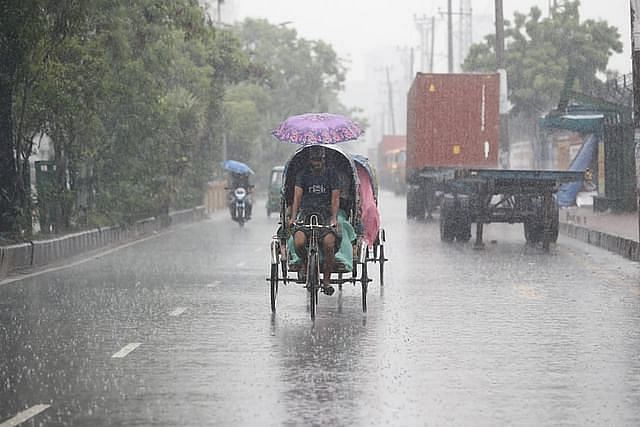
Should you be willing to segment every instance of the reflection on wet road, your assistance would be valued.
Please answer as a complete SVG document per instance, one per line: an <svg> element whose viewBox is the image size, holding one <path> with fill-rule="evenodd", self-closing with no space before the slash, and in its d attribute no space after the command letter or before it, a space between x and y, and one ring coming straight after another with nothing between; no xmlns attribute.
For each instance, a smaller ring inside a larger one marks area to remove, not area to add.
<svg viewBox="0 0 640 427"><path fill-rule="evenodd" d="M640 265L562 237L549 254L525 245L521 225L488 225L485 232L486 249L479 251L467 245L440 243L438 224L405 220L403 199L384 193L381 205L388 241L385 286L380 288L374 267L367 314L361 312L360 287L347 285L332 297L321 295L316 322L310 322L305 289L295 285L281 286L277 314L271 316L267 284L269 242L277 219L257 216L242 230L220 213L205 222L184 227L80 265L0 286L0 424L28 410L36 425L321 425L640 425Z"/></svg>

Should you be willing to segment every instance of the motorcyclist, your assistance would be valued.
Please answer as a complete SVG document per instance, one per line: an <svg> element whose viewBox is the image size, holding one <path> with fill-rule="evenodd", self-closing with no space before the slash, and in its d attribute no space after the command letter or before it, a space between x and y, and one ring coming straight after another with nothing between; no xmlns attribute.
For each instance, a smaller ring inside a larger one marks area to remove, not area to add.
<svg viewBox="0 0 640 427"><path fill-rule="evenodd" d="M249 181L249 174L243 174L234 172L230 172L230 181L227 187L230 191L229 196L229 208L233 219L235 219L235 200L234 191L238 188L244 188L247 192L247 196L245 199L245 203L246 219L250 219L252 211L252 200L250 196L254 187Z"/></svg>
<svg viewBox="0 0 640 427"><path fill-rule="evenodd" d="M291 209L290 226L295 227L296 222L304 219L311 214L319 214L322 222L326 225L331 225L331 229L321 229L319 238L324 257L323 274L324 272L323 291L328 295L333 294L334 290L330 283L330 277L333 269L336 249L340 244L340 235L337 218L340 202L340 190L337 176L334 170L326 166L326 148L321 146L312 146L307 149L308 159L308 167L297 174L295 181L293 201ZM308 237L303 230L299 229L294 231L294 245L296 253L304 261L303 271L306 272L306 244Z"/></svg>

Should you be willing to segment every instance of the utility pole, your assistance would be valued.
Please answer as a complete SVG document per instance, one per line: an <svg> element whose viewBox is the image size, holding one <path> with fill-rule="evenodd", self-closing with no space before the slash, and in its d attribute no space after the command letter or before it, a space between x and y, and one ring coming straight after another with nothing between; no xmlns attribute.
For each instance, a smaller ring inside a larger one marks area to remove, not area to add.
<svg viewBox="0 0 640 427"><path fill-rule="evenodd" d="M217 22L219 25L222 21L221 16L221 4L225 1L223 0L217 0Z"/></svg>
<svg viewBox="0 0 640 427"><path fill-rule="evenodd" d="M452 12L452 0L448 0L447 20L448 32L448 72L453 74L453 35Z"/></svg>
<svg viewBox="0 0 640 427"><path fill-rule="evenodd" d="M495 15L496 37L496 65L498 69L504 68L504 27L503 8L503 4L502 0L495 0Z"/></svg>
<svg viewBox="0 0 640 427"><path fill-rule="evenodd" d="M427 58L430 57L429 66L429 72L433 72L433 57L435 26L435 17L427 18L425 14L421 17L414 15L414 20L417 29L420 35L420 67L419 71L424 72L427 70ZM429 28L431 31L431 36L429 36ZM430 43L431 48L427 47Z"/></svg>
<svg viewBox="0 0 640 427"><path fill-rule="evenodd" d="M430 61L429 72L432 73L434 72L434 62L435 40L435 16L432 16L431 19L432 24L431 25L431 38L430 57Z"/></svg>
<svg viewBox="0 0 640 427"><path fill-rule="evenodd" d="M471 29L472 14L470 4L470 0L460 0L459 8L459 12L453 12L452 7L452 0L448 0L448 8L445 13L438 8L438 13L442 16L446 15L448 27L448 72L451 73L455 72L455 67L453 33L454 33L453 24L453 15L459 15L459 27L457 31L459 33L457 51L458 66L461 66L464 61L464 55L471 43L472 36L471 35L472 27ZM435 20L433 26L435 28ZM433 53L433 45L432 47L432 55Z"/></svg>
<svg viewBox="0 0 640 427"><path fill-rule="evenodd" d="M389 112L391 120L391 131L393 135L396 135L395 118L393 102L393 97L392 84L390 78L389 67L386 67L386 75L388 90L388 96Z"/></svg>
<svg viewBox="0 0 640 427"><path fill-rule="evenodd" d="M502 0L495 0L495 15L496 37L496 66L498 71L501 75L501 88L506 91L506 82L502 80L506 80L506 75L504 59L504 29L503 6ZM500 109L500 137L499 148L500 146L499 159L500 167L506 170L509 166L509 139L508 116L507 102L501 102ZM506 93L501 95L501 98L506 98Z"/></svg>
<svg viewBox="0 0 640 427"><path fill-rule="evenodd" d="M410 49L410 55L409 74L409 80L408 78L409 85L410 85L414 77L414 49L412 46Z"/></svg>
<svg viewBox="0 0 640 427"><path fill-rule="evenodd" d="M461 68L465 60L465 56L473 42L472 26L473 18L471 4L471 0L460 0L460 9L459 13L460 17L459 32L459 64Z"/></svg>
<svg viewBox="0 0 640 427"><path fill-rule="evenodd" d="M630 0L631 33L632 43L632 62L633 84L633 114L634 132L635 154L636 178L636 191L638 215L639 234L638 239L640 243L640 14L640 0Z"/></svg>

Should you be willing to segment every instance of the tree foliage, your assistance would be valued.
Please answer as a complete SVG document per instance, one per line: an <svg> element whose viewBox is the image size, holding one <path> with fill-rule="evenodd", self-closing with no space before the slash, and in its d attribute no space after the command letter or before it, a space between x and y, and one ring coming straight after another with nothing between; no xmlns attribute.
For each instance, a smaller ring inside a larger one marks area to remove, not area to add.
<svg viewBox="0 0 640 427"><path fill-rule="evenodd" d="M218 30L207 22L203 11L195 0L177 0L170 2L138 0L124 4L107 0L53 2L30 0L0 5L2 24L1 55L12 60L0 67L0 108L10 113L0 116L0 147L3 154L2 209L4 221L0 225L0 232L20 232L30 221L28 199L18 197L29 193L23 178L27 172L33 136L47 134L53 142L57 174L54 187L47 192L50 206L54 201L59 231L79 224L128 221L188 205L201 198L203 184L210 177L213 162L220 157L212 135L220 116L225 88L246 73L246 58L240 49L240 43L230 32Z"/></svg>
<svg viewBox="0 0 640 427"><path fill-rule="evenodd" d="M618 30L604 21L588 20L580 21L579 9L580 1L569 1L553 8L549 17L543 18L540 9L536 7L531 8L528 15L516 12L512 23L505 21L505 61L509 86L509 98L514 106L514 112L534 116L546 111L557 103L570 67L576 72L575 78L579 88L585 90L599 84L597 73L606 73L609 57L614 53L623 51ZM492 71L496 69L495 54L495 35L487 35L483 43L473 45L463 65L464 71Z"/></svg>
<svg viewBox="0 0 640 427"><path fill-rule="evenodd" d="M19 233L30 228L30 211L31 207L28 185L29 165L28 161L32 148L33 135L38 132L37 125L29 120L28 112L33 91L35 86L47 72L52 52L69 37L82 29L83 17L89 3L75 0L26 0L18 2L9 0L0 0L0 192L0 232Z"/></svg>
<svg viewBox="0 0 640 427"><path fill-rule="evenodd" d="M338 94L343 88L347 69L332 47L321 40L309 40L299 37L296 31L283 25L274 25L263 19L247 19L235 26L235 32L242 43L242 49L249 60L249 73L244 82L228 91L225 99L225 131L227 136L229 157L251 163L258 174L263 180L272 166L279 165L295 147L275 141L269 133L279 122L292 115L310 112L330 111L354 116L358 110L349 110L338 100ZM358 118L359 123L367 123L364 119Z"/></svg>
<svg viewBox="0 0 640 427"><path fill-rule="evenodd" d="M327 43L299 38L295 31L263 20L248 20L226 30L212 25L197 0L135 0L125 3L108 0L25 0L21 2L0 0L0 111L0 233L15 235L29 231L31 208L28 185L29 159L38 136L47 135L52 141L57 175L49 187L42 187L36 203L42 214L53 215L56 232L80 226L127 222L200 203L205 183L220 168L224 144L229 158L245 161L265 173L295 147L273 141L269 131L288 115L310 111L347 111L337 100L347 71L333 49Z"/></svg>

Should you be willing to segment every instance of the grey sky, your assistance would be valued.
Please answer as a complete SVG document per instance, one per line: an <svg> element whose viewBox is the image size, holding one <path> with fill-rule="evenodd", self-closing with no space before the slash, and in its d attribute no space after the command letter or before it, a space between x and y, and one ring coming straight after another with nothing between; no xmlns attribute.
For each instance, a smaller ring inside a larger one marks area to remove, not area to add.
<svg viewBox="0 0 640 427"><path fill-rule="evenodd" d="M263 17L274 23L291 21L289 25L297 30L303 37L329 41L342 57L353 60L353 70L357 75L362 73L362 55L366 52L384 45L395 46L409 46L418 44L418 35L414 21L414 15L438 15L437 27L445 27L446 23L438 12L446 10L447 0L397 0L393 1L349 0L226 0L223 6L223 19L241 19L247 16ZM611 68L624 72L630 72L629 0L583 0L581 7L582 19L604 19L619 28L625 48L625 52L611 59ZM481 35L492 30L494 0L470 0L474 16L474 38L477 42ZM511 18L515 10L526 12L535 4L546 13L550 0L504 0L504 18ZM459 0L453 0L454 10L458 9ZM447 44L443 38L438 44Z"/></svg>
<svg viewBox="0 0 640 427"><path fill-rule="evenodd" d="M394 105L393 116L395 120L397 133L403 133L402 124L407 120L404 116L404 96L412 78L410 52L414 48L413 72L422 70L418 52L419 34L416 28L415 17L436 15L436 44L434 60L434 72L447 72L447 53L446 20L442 13L447 9L447 0L268 0L225 0L222 6L222 18L226 23L241 20L248 16L265 18L274 24L283 23L296 29L301 36L308 39L321 39L329 42L349 66L345 93L340 97L347 106L363 107L372 127L366 138L372 144L384 133L392 133L392 123L389 105ZM582 0L581 5L581 19L604 19L611 25L618 27L624 47L624 53L613 55L608 67L624 74L631 71L629 0ZM464 0L471 5L473 16L472 26L473 42L479 42L484 35L494 31L494 0ZM515 10L527 13L532 6L538 6L546 16L552 0L504 0L504 19L511 19ZM393 104L388 102L387 68L389 68L394 95ZM459 10L460 0L453 0L454 13ZM454 28L458 23L458 18L454 16ZM216 0L207 0L214 4Z"/></svg>

